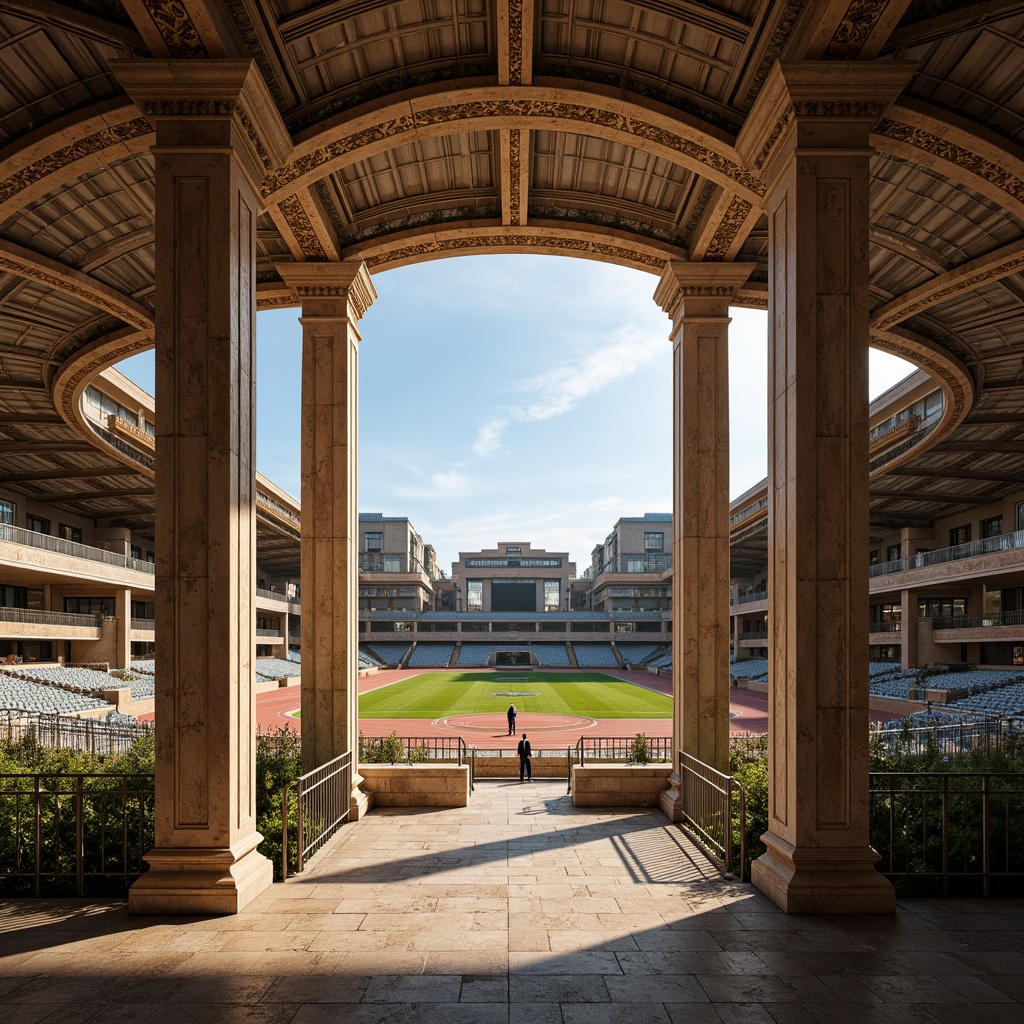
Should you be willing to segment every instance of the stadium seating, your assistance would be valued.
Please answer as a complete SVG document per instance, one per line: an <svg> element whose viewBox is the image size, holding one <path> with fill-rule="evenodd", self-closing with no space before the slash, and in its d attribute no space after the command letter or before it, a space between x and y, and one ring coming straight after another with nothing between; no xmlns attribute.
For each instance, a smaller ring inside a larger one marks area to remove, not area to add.
<svg viewBox="0 0 1024 1024"><path fill-rule="evenodd" d="M643 643L619 642L617 646L624 661L632 667L641 667L658 654L663 654L663 644L647 644Z"/></svg>
<svg viewBox="0 0 1024 1024"><path fill-rule="evenodd" d="M258 676L264 679L278 679L282 677L293 677L299 674L294 663L289 660L274 658L257 658L255 662L255 671Z"/></svg>
<svg viewBox="0 0 1024 1024"><path fill-rule="evenodd" d="M620 666L610 642L596 643L588 643L574 642L573 647L576 657L577 663L580 667L593 668L616 668Z"/></svg>
<svg viewBox="0 0 1024 1024"><path fill-rule="evenodd" d="M454 648L454 643L426 642L420 641L410 656L407 664L408 668L427 667L445 667L449 664Z"/></svg>
<svg viewBox="0 0 1024 1024"><path fill-rule="evenodd" d="M571 665L564 643L539 643L530 645L530 650L536 654L541 666L560 667L570 667Z"/></svg>
<svg viewBox="0 0 1024 1024"><path fill-rule="evenodd" d="M408 652L410 647L410 643L382 642L374 642L370 644L364 644L364 649L377 657L382 665L392 668L397 667Z"/></svg>
<svg viewBox="0 0 1024 1024"><path fill-rule="evenodd" d="M762 658L748 658L730 664L730 676L734 679L747 679L757 681L767 680L769 660Z"/></svg>
<svg viewBox="0 0 1024 1024"><path fill-rule="evenodd" d="M54 714L67 714L86 710L111 707L106 701L52 685L35 682L16 672L0 672L0 708Z"/></svg>

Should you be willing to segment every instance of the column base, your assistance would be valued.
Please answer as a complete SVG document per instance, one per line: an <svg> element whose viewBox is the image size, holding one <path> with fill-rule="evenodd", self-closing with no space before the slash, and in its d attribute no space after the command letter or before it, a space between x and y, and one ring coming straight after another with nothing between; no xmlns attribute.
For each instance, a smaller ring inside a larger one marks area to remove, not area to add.
<svg viewBox="0 0 1024 1024"><path fill-rule="evenodd" d="M358 773L353 776L353 788L351 796L349 822L355 822L364 817L374 805L375 799L373 792L365 791L362 787L363 779Z"/></svg>
<svg viewBox="0 0 1024 1024"><path fill-rule="evenodd" d="M668 778L668 788L661 792L659 798L659 807L673 823L680 823L682 819L682 805L681 782L677 773L673 772Z"/></svg>
<svg viewBox="0 0 1024 1024"><path fill-rule="evenodd" d="M143 857L151 867L129 889L129 912L134 914L207 915L236 914L273 883L273 866L269 860L253 848L237 859L231 849L153 848ZM257 834L256 843L263 838Z"/></svg>
<svg viewBox="0 0 1024 1024"><path fill-rule="evenodd" d="M880 857L872 848L798 848L769 832L761 837L768 851L752 863L751 882L787 913L869 913L873 914L894 913L896 908L895 890L891 883L874 869Z"/></svg>

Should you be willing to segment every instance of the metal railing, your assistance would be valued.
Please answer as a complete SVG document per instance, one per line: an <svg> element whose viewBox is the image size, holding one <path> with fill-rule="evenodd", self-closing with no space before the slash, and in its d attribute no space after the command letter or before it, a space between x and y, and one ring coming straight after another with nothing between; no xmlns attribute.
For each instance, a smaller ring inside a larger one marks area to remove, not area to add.
<svg viewBox="0 0 1024 1024"><path fill-rule="evenodd" d="M920 553L910 557L878 563L869 567L869 577L874 577L932 566L998 552L1024 548L1024 530Z"/></svg>
<svg viewBox="0 0 1024 1024"><path fill-rule="evenodd" d="M62 775L26 774L0 774L0 808L6 826L0 832L0 885L6 896L31 895L35 897L84 896L124 896L130 883L145 871L143 856L153 846L154 776L146 774L77 774Z"/></svg>
<svg viewBox="0 0 1024 1024"><path fill-rule="evenodd" d="M602 762L619 761L628 764L669 763L673 761L672 737L651 737L641 734L642 740L636 735L629 737L580 737L575 746L573 763L583 766L588 760Z"/></svg>
<svg viewBox="0 0 1024 1024"><path fill-rule="evenodd" d="M453 762L461 766L471 762L470 748L461 736L407 737L366 737L361 735L359 739L359 763L404 763Z"/></svg>
<svg viewBox="0 0 1024 1024"><path fill-rule="evenodd" d="M258 637L282 637L283 633L281 629L271 629L261 628L257 627L255 632Z"/></svg>
<svg viewBox="0 0 1024 1024"><path fill-rule="evenodd" d="M764 630L757 630L741 632L739 638L741 641L746 640L767 640L768 636L768 632L765 628Z"/></svg>
<svg viewBox="0 0 1024 1024"><path fill-rule="evenodd" d="M932 624L933 630L948 629L964 629L991 628L1005 626L1021 626L1024 622L1024 611L1018 610L1013 610L979 616L932 616Z"/></svg>
<svg viewBox="0 0 1024 1024"><path fill-rule="evenodd" d="M296 841L293 873L302 873L306 860L321 848L349 818L351 809L353 764L351 752L347 752L305 774L282 790L282 879L288 878L290 857L289 840L290 794L294 794L296 825Z"/></svg>
<svg viewBox="0 0 1024 1024"><path fill-rule="evenodd" d="M153 455L141 451L136 447L120 437L115 433L96 423L91 418L86 417L85 421L93 432L109 445L130 458L144 468L151 471L155 470L155 459Z"/></svg>
<svg viewBox="0 0 1024 1024"><path fill-rule="evenodd" d="M155 632L156 627L156 623L155 619L136 618L134 616L131 620L131 629L135 630Z"/></svg>
<svg viewBox="0 0 1024 1024"><path fill-rule="evenodd" d="M5 524L0 524L0 540L21 545L134 570L150 574L155 574L155 565L149 562L102 549Z"/></svg>
<svg viewBox="0 0 1024 1024"><path fill-rule="evenodd" d="M754 515L767 509L768 505L768 497L764 496L730 516L729 522L730 527L738 524Z"/></svg>
<svg viewBox="0 0 1024 1024"><path fill-rule="evenodd" d="M959 897L1001 895L998 883L1016 879L1013 891L1018 891L1024 874L1024 773L872 773L870 777L870 843L881 856L880 871L905 890L910 886L915 895L939 894Z"/></svg>
<svg viewBox="0 0 1024 1024"><path fill-rule="evenodd" d="M0 621L16 623L35 624L76 627L100 628L102 624L102 617L99 613L81 614L9 607L0 607Z"/></svg>
<svg viewBox="0 0 1024 1024"><path fill-rule="evenodd" d="M749 594L740 595L732 604L742 604L753 603L763 601L767 601L768 595L766 591L762 591Z"/></svg>
<svg viewBox="0 0 1024 1024"><path fill-rule="evenodd" d="M738 781L680 750L679 765L683 828L704 853L728 875L734 875L743 880L746 862L746 797L744 788ZM735 853L738 844L738 861Z"/></svg>
<svg viewBox="0 0 1024 1024"><path fill-rule="evenodd" d="M0 740L11 744L32 736L41 746L80 750L103 755L124 753L130 750L139 739L152 733L152 725L140 722L131 723L121 722L114 724L100 719L0 708Z"/></svg>
<svg viewBox="0 0 1024 1024"><path fill-rule="evenodd" d="M1007 741L1020 740L1024 735L1024 720L979 714L976 718L964 718L959 721L914 728L909 727L891 728L876 726L870 730L870 742L889 754L919 755L932 753L942 756L957 756L982 751L987 754L1002 748Z"/></svg>

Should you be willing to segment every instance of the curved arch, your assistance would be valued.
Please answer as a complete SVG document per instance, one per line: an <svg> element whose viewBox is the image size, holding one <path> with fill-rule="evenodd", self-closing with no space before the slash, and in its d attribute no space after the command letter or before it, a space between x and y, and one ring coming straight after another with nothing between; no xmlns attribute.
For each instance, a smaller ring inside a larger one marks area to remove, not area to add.
<svg viewBox="0 0 1024 1024"><path fill-rule="evenodd" d="M915 100L904 98L892 104L871 134L871 142L881 153L901 158L930 169L947 179L970 188L1024 220L1024 160L1007 152L1005 141L975 124L948 112Z"/></svg>
<svg viewBox="0 0 1024 1024"><path fill-rule="evenodd" d="M724 141L720 133L699 125L678 112L659 109L655 105L594 88L471 86L461 89L446 83L410 94L399 95L360 114L359 108L321 124L296 138L289 162L265 176L262 197L273 204L334 169L384 152L415 138L435 137L466 131L545 127L566 132L578 127L579 133L626 144L695 170L759 205L764 194L764 183L742 165L731 143Z"/></svg>
<svg viewBox="0 0 1024 1024"><path fill-rule="evenodd" d="M16 149L6 154L0 162L0 221L70 180L110 162L119 153L124 156L146 152L156 139L154 130L135 105L125 97L119 97L48 124L20 140Z"/></svg>

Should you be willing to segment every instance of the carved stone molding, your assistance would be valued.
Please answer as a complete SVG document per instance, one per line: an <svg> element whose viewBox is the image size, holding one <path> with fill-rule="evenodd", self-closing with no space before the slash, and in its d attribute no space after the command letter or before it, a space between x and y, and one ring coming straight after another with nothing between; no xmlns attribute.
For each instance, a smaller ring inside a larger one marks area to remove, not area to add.
<svg viewBox="0 0 1024 1024"><path fill-rule="evenodd" d="M86 157L113 147L137 140L150 138L154 132L146 118L139 117L131 120L96 131L81 139L48 153L0 181L0 204L4 203L34 183L52 175Z"/></svg>
<svg viewBox="0 0 1024 1024"><path fill-rule="evenodd" d="M519 121L520 125L501 125L505 127L534 127L530 121L543 122L535 127L547 127L550 122L565 122L604 129L639 141L653 144L685 159L698 168L753 200L764 196L764 184L732 157L688 136L640 116L640 107L635 115L583 103L537 98L481 98L422 108L392 116L385 110L378 121L318 145L266 177L262 187L264 196L274 202L275 193L293 190L305 176L321 173L332 164L346 158L350 161L360 159L359 150L384 142L402 145L404 138L424 129L449 127L452 132L475 130L474 120ZM341 126L333 128L332 133L346 130Z"/></svg>
<svg viewBox="0 0 1024 1024"><path fill-rule="evenodd" d="M305 259L309 261L327 261L327 254L300 199L294 194L281 200L278 205Z"/></svg>
<svg viewBox="0 0 1024 1024"><path fill-rule="evenodd" d="M941 137L920 127L913 126L891 118L883 118L874 129L874 134L911 147L950 163L963 170L980 178L1020 203L1024 203L1024 180L1019 176L960 144Z"/></svg>
<svg viewBox="0 0 1024 1024"><path fill-rule="evenodd" d="M654 302L675 322L685 315L685 299L733 299L757 265L750 263L712 263L669 260L666 265L654 294Z"/></svg>
<svg viewBox="0 0 1024 1024"><path fill-rule="evenodd" d="M128 296L74 268L11 242L0 240L0 269L25 279L36 281L64 294L72 296L93 307L115 316L135 328L151 329L153 324L151 312Z"/></svg>
<svg viewBox="0 0 1024 1024"><path fill-rule="evenodd" d="M515 252L543 252L595 259L661 274L667 256L593 239L545 233L535 233L524 229L519 231L482 232L467 236L442 238L437 237L375 252L365 257L367 267L375 270L463 253L499 249Z"/></svg>
<svg viewBox="0 0 1024 1024"><path fill-rule="evenodd" d="M979 286L1024 270L1024 246L1020 243L1014 243L986 256L968 262L889 302L876 311L871 321L872 329L883 331L951 297L974 290Z"/></svg>
<svg viewBox="0 0 1024 1024"><path fill-rule="evenodd" d="M196 119L216 118L232 120L244 145L235 147L238 154L247 160L252 177L258 183L267 172L281 165L292 150L290 136L255 64L247 59L213 59L200 61L168 60L113 60L108 63L125 90L147 117L156 122L168 122L169 129ZM177 136L185 149L191 144L187 130ZM169 144L158 138L160 145Z"/></svg>
<svg viewBox="0 0 1024 1024"><path fill-rule="evenodd" d="M154 31L164 55L180 58L206 58L210 54L200 35L199 31L186 6L181 0L131 0L126 6L137 11L142 10L136 18L141 32L152 48L154 43ZM150 19L152 29L145 22L145 14Z"/></svg>
<svg viewBox="0 0 1024 1024"><path fill-rule="evenodd" d="M354 261L307 263L279 263L275 265L278 272L301 305L307 300L323 297L347 299L350 320L358 321L377 298L377 293L372 283L366 261Z"/></svg>
<svg viewBox="0 0 1024 1024"><path fill-rule="evenodd" d="M734 195L731 200L703 256L705 262L719 262L725 260L743 225L747 220L753 208L753 204L739 196Z"/></svg>
<svg viewBox="0 0 1024 1024"><path fill-rule="evenodd" d="M891 0L852 0L839 26L826 48L824 56L828 58L850 59L858 57L864 48L871 33L891 4Z"/></svg>
<svg viewBox="0 0 1024 1024"><path fill-rule="evenodd" d="M523 221L521 206L521 158L522 130L514 129L509 132L509 142L508 153L510 184L509 203L509 216L510 224L514 226L520 226Z"/></svg>

